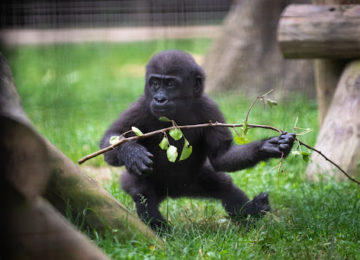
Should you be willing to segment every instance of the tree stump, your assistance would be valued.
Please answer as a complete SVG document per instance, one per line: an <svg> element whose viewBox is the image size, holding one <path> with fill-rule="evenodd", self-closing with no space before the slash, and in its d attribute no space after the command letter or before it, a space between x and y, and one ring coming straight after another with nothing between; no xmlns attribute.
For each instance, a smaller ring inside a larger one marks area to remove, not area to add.
<svg viewBox="0 0 360 260"><path fill-rule="evenodd" d="M312 2L328 5L292 5L287 7L283 13L279 23L278 38L280 47L285 57L290 58L315 58L316 84L318 97L320 130L315 148L325 154L347 172L354 172L360 152L360 121L359 117L360 105L360 76L359 61L348 64L352 60L360 58L360 5L342 5L351 2L360 2L360 1L332 0L316 0ZM308 166L306 173L308 177L318 179L317 173L327 172L327 176L334 176L335 169L321 157L313 154L311 162Z"/></svg>
<svg viewBox="0 0 360 260"><path fill-rule="evenodd" d="M360 61L355 61L347 65L340 79L330 106L318 136L315 148L325 153L332 160L339 163L343 169L350 171L354 170L360 157ZM310 160L314 161L308 165L307 171L307 175L317 179L317 174L326 172L326 175L335 176L340 176L337 169L323 159L318 154L313 153Z"/></svg>

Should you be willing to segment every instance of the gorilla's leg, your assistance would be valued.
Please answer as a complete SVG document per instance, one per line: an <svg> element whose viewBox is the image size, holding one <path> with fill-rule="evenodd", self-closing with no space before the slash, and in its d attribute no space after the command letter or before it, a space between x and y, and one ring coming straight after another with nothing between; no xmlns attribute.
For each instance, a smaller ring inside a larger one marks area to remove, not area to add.
<svg viewBox="0 0 360 260"><path fill-rule="evenodd" d="M122 187L132 198L136 205L137 213L139 217L144 223L149 224L152 229L159 231L166 229L167 225L166 220L162 216L159 210L159 204L164 200L164 196L159 196L155 191L151 184L145 179L140 179L132 175L127 172L124 172L121 177L121 183Z"/></svg>
<svg viewBox="0 0 360 260"><path fill-rule="evenodd" d="M224 207L231 218L242 218L249 215L254 216L261 216L271 209L270 208L267 193L261 193L252 200L249 200L245 193L234 184L229 176L222 172L216 172L211 165L207 164L203 168L196 183L190 187L190 189L186 191L186 196L214 198L221 200Z"/></svg>

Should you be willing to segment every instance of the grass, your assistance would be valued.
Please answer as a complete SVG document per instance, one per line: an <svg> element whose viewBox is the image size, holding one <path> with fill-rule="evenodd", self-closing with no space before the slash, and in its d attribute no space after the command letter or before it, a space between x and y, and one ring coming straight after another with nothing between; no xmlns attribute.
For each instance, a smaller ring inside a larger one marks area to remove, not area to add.
<svg viewBox="0 0 360 260"><path fill-rule="evenodd" d="M360 191L357 186L347 181L342 182L326 181L311 183L306 181L303 173L307 164L300 159L290 156L284 162L280 174L277 169L278 160L261 163L253 168L231 174L234 182L245 190L250 197L268 190L273 211L264 218L253 224L241 225L230 222L219 202L207 200L189 199L167 200L161 206L161 211L172 222L172 228L163 238L167 243L167 249L160 249L155 245L133 241L123 244L110 235L104 238L97 236L95 231L87 233L112 259L306 259L360 259ZM168 48L176 48L185 50L197 55L202 55L210 45L210 40L159 41L127 44L102 44L35 46L3 49L4 54L8 57L24 108L38 130L74 161L98 148L98 142L108 125L132 102L142 93L144 83L144 66L153 53ZM271 109L258 103L250 114L249 123L269 124L291 132L296 117L299 116L299 126L316 130L301 139L312 146L315 142L317 127L316 103L301 96L291 96L276 107ZM236 93L224 93L214 97L229 122L243 122L246 112L251 101ZM119 189L115 180L105 185L106 189L134 213L134 206L129 196ZM268 130L249 130L248 138L253 140L272 135ZM101 156L86 163L95 167L106 167Z"/></svg>

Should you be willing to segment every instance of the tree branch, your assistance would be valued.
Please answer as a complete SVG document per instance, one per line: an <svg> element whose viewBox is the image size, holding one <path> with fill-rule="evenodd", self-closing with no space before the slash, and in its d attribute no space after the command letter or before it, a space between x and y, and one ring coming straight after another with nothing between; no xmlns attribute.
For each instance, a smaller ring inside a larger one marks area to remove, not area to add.
<svg viewBox="0 0 360 260"><path fill-rule="evenodd" d="M357 180L353 178L344 170L337 164L331 160L320 151L308 145L297 139L299 141L300 145L302 145L307 148L317 153L321 156L326 160L329 162L339 170L350 180L360 185L360 181Z"/></svg>
<svg viewBox="0 0 360 260"><path fill-rule="evenodd" d="M111 145L86 156L77 161L79 162L77 163L81 164L88 160L98 156L106 152L114 149L118 146L124 143L132 140L136 140L146 138L154 135L161 134L176 128L183 129L188 129L208 127L227 127L232 128L241 127L244 125L242 124L230 124L215 122L216 123L210 122L208 123L192 125L186 125L180 126L174 125L170 127L165 128L146 133L140 136L125 137L119 140L120 141ZM274 127L266 125L262 125L250 124L247 126L250 128L259 128L268 129L281 133L283 133L283 131ZM125 133L121 135L123 137Z"/></svg>
<svg viewBox="0 0 360 260"><path fill-rule="evenodd" d="M119 140L118 142L111 145L86 156L77 161L81 164L90 159L102 154L106 152L114 149L118 146L128 141L142 139L159 134L163 134L171 130L176 128L183 129L189 129L209 127L225 127L232 128L241 127L245 124L232 124L216 122L211 122L207 123L192 125L184 125L180 126L174 125L173 126L161 129L146 133L140 136L125 137ZM327 157L320 151L304 143L296 138L299 144L317 153L343 173L348 179L360 185L360 181L353 178L344 170L337 164ZM259 128L272 130L277 132L281 134L286 132L275 127L267 125L249 124L248 125L249 128Z"/></svg>
<svg viewBox="0 0 360 260"><path fill-rule="evenodd" d="M262 95L257 96L253 101L250 106L247 112L245 120L243 124L231 124L216 122L215 123L211 122L207 123L192 125L188 125L178 126L173 119L171 121L173 126L146 133L139 136L125 137L126 134L132 131L132 129L120 135L122 138L118 142L113 144L98 151L88 155L78 160L78 163L81 164L88 160L106 152L114 149L123 143L133 140L141 139L145 138L162 133L162 134L166 135L166 132L176 128L183 129L189 129L209 127L224 127L233 128L236 132L238 134L236 130L237 127L242 127L251 128L260 128L272 130L282 134L286 132L272 126L252 124L248 124L248 118L251 111L254 106L258 100L265 99L266 96L273 92L273 88L271 90ZM301 145L317 153L337 168L341 172L350 180L360 185L360 181L353 178L344 170L337 164L324 155L322 152L304 143L295 136L295 140ZM280 170L284 156L282 155L279 166L279 170ZM296 126L298 118L295 122L294 131L296 132Z"/></svg>
<svg viewBox="0 0 360 260"><path fill-rule="evenodd" d="M264 98L275 90L272 89L270 90L264 94L258 96L254 99L249 108L246 115L245 121L246 123L248 122L248 118L251 111L254 106L258 100L264 99Z"/></svg>

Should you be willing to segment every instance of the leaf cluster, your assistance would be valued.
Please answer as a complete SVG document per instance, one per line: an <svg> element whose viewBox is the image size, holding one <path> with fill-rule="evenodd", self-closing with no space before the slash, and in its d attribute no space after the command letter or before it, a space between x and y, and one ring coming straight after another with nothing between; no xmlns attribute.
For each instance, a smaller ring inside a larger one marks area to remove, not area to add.
<svg viewBox="0 0 360 260"><path fill-rule="evenodd" d="M192 151L192 147L189 142L185 137L180 128L174 128L169 131L169 135L171 136L173 140L178 141L182 139L184 139L184 143L179 160L179 161L186 160L191 155ZM167 151L166 152L167 157L170 162L176 162L178 155L177 147L173 145L170 145L168 136L167 136L166 132L164 132L164 136L160 143L159 142L159 147L163 150ZM172 122L174 126L176 126L175 122L165 117L162 117L158 119L161 121L168 122Z"/></svg>

